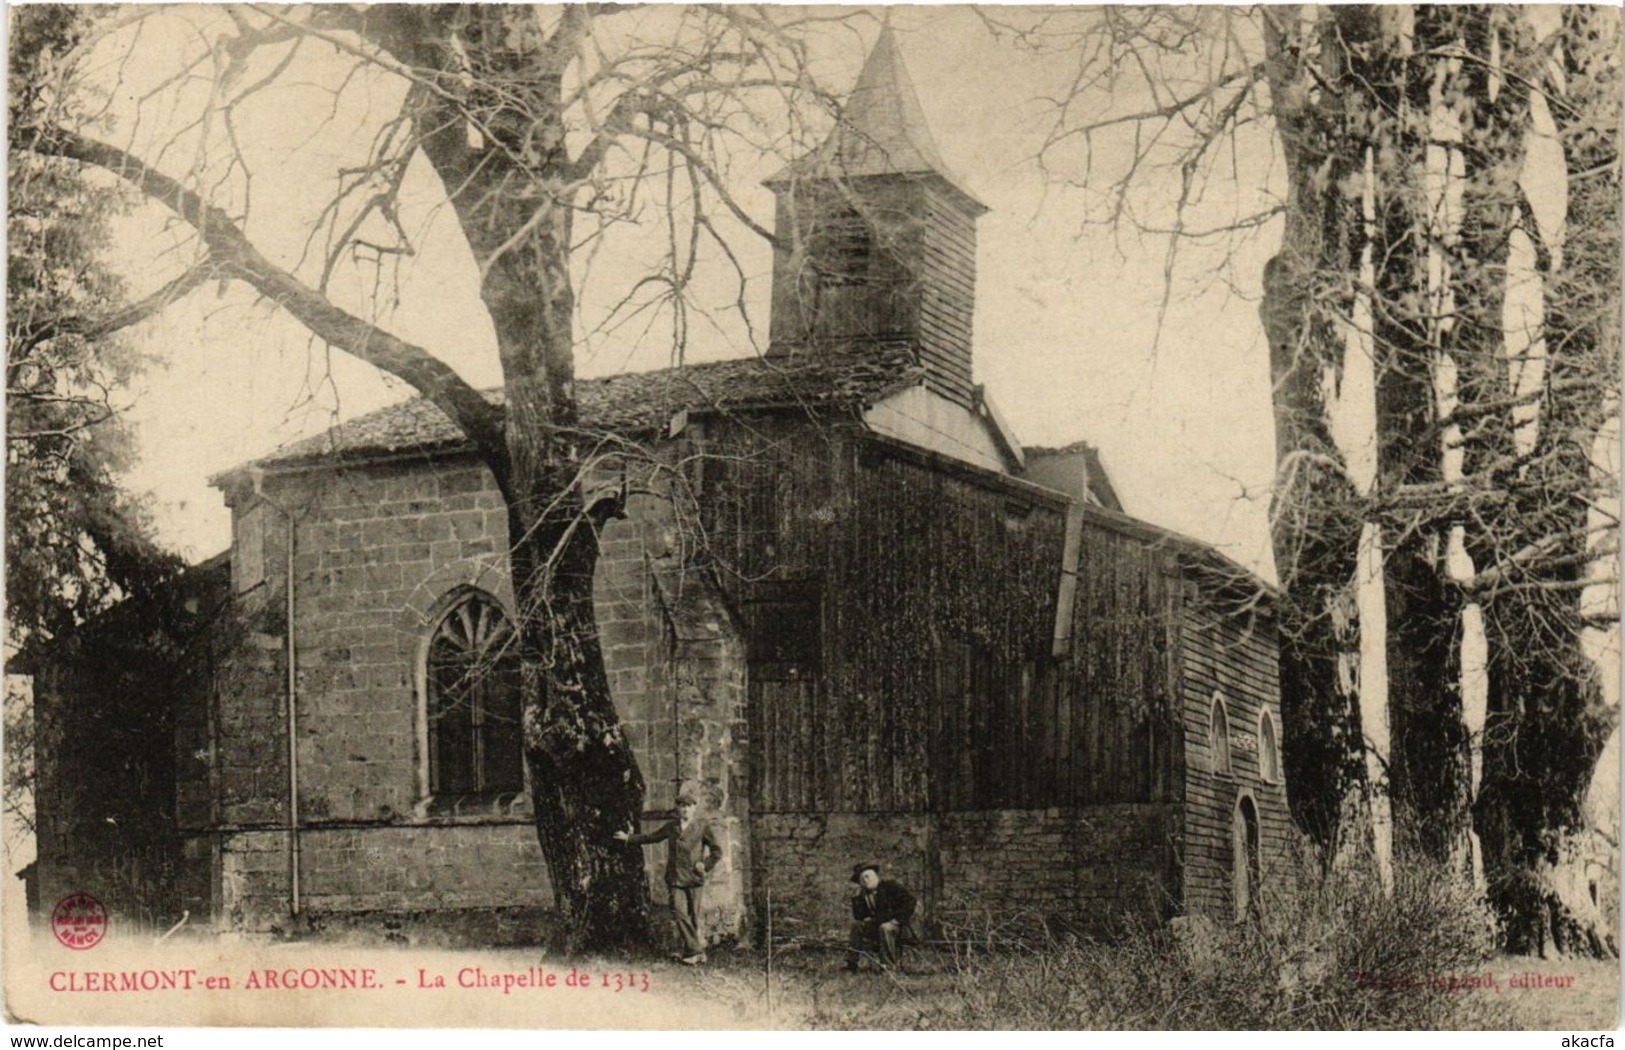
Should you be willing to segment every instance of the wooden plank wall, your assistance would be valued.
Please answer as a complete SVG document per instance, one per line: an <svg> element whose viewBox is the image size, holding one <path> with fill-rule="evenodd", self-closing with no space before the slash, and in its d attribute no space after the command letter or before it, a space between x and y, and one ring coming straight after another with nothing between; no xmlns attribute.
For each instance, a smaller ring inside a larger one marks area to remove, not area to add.
<svg viewBox="0 0 1625 1050"><path fill-rule="evenodd" d="M849 189L811 179L779 194L776 227L782 236L774 258L770 342L779 347L799 345L810 341L883 338L916 338L919 326L919 285L923 219L922 188L908 180L870 178Z"/></svg>
<svg viewBox="0 0 1625 1050"><path fill-rule="evenodd" d="M1227 919L1232 913L1232 824L1238 800L1244 792L1253 798L1259 814L1260 850L1265 887L1269 884L1271 866L1279 864L1289 851L1292 834L1284 784L1265 782L1260 773L1258 748L1245 746L1244 736L1257 736L1261 712L1268 710L1280 741L1278 666L1273 623L1264 615L1237 609L1187 581L1183 632L1186 757L1186 829L1184 841L1184 874L1187 908ZM1209 737L1210 714L1215 693L1223 695L1230 719L1231 773L1217 772Z"/></svg>
<svg viewBox="0 0 1625 1050"><path fill-rule="evenodd" d="M973 405L972 330L975 297L976 221L953 191L931 179L873 177L857 180L849 192L811 179L779 194L776 227L783 235L774 260L770 342L780 348L818 340L905 338L912 341L926 369L929 388L967 407Z"/></svg>
<svg viewBox="0 0 1625 1050"><path fill-rule="evenodd" d="M1172 549L1086 521L1081 538L1071 666L1072 722L1084 728L1075 735L1073 800L1078 804L1176 800L1181 796L1178 774L1183 752L1182 725L1177 710L1182 592Z"/></svg>
<svg viewBox="0 0 1625 1050"><path fill-rule="evenodd" d="M710 424L702 506L709 548L749 630L785 625L787 584L808 595L804 615L818 618L819 654L794 661L754 662L750 671L755 809L761 812L900 812L1022 809L1181 799L1182 726L1175 708L1180 601L1171 552L1092 523L1084 527L1071 656L1057 660L1050 651L1065 525L1062 505L839 429L809 434L807 421ZM751 651L782 653L783 646L761 641Z"/></svg>
<svg viewBox="0 0 1625 1050"><path fill-rule="evenodd" d="M918 265L919 299L918 346L922 361L929 369L926 384L939 393L967 406L972 402L972 324L975 296L976 242L975 220L952 199L951 191L936 185L921 185L921 192L925 193L923 252Z"/></svg>

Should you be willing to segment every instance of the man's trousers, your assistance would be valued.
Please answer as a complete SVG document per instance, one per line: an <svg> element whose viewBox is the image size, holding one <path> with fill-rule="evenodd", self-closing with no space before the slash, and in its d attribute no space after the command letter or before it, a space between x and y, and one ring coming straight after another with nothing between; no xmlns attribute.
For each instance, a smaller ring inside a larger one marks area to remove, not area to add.
<svg viewBox="0 0 1625 1050"><path fill-rule="evenodd" d="M683 956L692 957L703 953L705 949L704 933L701 920L701 904L703 887L697 886L692 887L668 886L671 914L683 944Z"/></svg>
<svg viewBox="0 0 1625 1050"><path fill-rule="evenodd" d="M848 967L855 967L863 956L877 957L882 965L889 967L898 965L902 930L901 925L888 930L872 920L853 922L851 926L847 959Z"/></svg>

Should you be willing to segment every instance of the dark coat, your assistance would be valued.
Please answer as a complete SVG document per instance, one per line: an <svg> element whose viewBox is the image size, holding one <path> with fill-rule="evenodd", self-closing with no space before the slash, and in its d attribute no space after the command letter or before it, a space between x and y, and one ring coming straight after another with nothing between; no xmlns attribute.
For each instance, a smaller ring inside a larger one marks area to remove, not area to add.
<svg viewBox="0 0 1625 1050"><path fill-rule="evenodd" d="M877 926L893 920L906 927L912 918L916 907L915 898L904 886L894 880L882 879L874 891L872 906L867 892L862 889L852 897L852 912L854 920L860 922L874 922Z"/></svg>
<svg viewBox="0 0 1625 1050"><path fill-rule="evenodd" d="M653 832L631 836L626 840L630 844L640 846L664 841L669 843L665 880L668 886L691 888L705 885L707 876L720 860L723 852L710 824L696 817L685 830L678 820L672 819ZM702 874L697 868L703 868Z"/></svg>

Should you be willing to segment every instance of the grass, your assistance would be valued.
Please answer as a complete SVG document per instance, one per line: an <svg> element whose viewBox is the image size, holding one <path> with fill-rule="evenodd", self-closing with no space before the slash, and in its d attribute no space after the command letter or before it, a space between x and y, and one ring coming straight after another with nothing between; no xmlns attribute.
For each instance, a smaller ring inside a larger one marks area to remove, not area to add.
<svg viewBox="0 0 1625 1050"><path fill-rule="evenodd" d="M1359 874L1335 874L1325 879L1309 869L1277 886L1253 921L1239 925L1185 918L1170 928L1131 929L1105 942L1040 934L987 946L986 935L913 953L903 973L845 974L839 952L796 951L776 956L771 986L759 951L712 956L718 964L705 975L672 975L735 1001L742 1016L771 1027L838 1029L1437 1029L1613 1028L1618 1012L1618 964L1585 960L1539 961L1495 955L1493 921L1482 903L1440 873L1417 866L1399 875L1392 895ZM1513 977L1526 973L1567 978L1557 986L1512 988Z"/></svg>
<svg viewBox="0 0 1625 1050"><path fill-rule="evenodd" d="M1119 960L1110 947L1100 946L1101 957L1088 960L1092 948L1066 948L1057 953L1013 955L968 966L950 952L915 953L903 974L846 974L838 952L807 951L776 960L770 1004L761 951L714 953L712 966L700 971L675 968L655 973L657 992L674 999L702 999L730 1005L737 1026L792 1029L885 1030L1157 1028L1194 1029L1208 1025L1250 1029L1367 1028L1612 1030L1617 1027L1619 970L1616 962L1584 959L1541 960L1497 955L1480 963L1474 973L1491 975L1500 988L1470 988L1424 996L1398 997L1362 987L1353 979L1319 985L1319 1000L1301 992L1267 1015L1244 1013L1256 996L1234 998L1218 984L1192 980L1163 986L1138 983L1137 975L1120 973L1105 986L1074 983L1116 968ZM1529 972L1567 980L1568 987L1511 989L1509 979Z"/></svg>
<svg viewBox="0 0 1625 1050"><path fill-rule="evenodd" d="M559 1028L992 1029L1613 1029L1618 1022L1618 961L1536 960L1494 954L1494 929L1482 904L1437 873L1414 869L1401 874L1391 896L1359 875L1279 877L1254 921L1238 925L1186 918L1169 927L1130 929L1107 941L1053 935L1036 922L971 930L955 941L911 951L904 972L846 974L840 950L779 949L771 960L760 950L714 950L706 967L686 967L664 958L546 958L539 948L444 949L426 945L229 942L212 938L114 938L96 951L96 969L188 966L238 977L239 991L222 997L88 999L44 995L46 970L63 965L47 934L34 930L36 967L8 960L8 1006L20 1016L48 1023L85 1023L92 1007L99 1023L150 1024L197 1023ZM251 967L375 966L385 988L369 995L314 993L288 997L241 991L241 981ZM458 974L470 966L501 974L535 966L595 975L590 987L500 992L458 989ZM602 974L648 974L648 988L606 989ZM448 991L421 990L418 972L443 975Z"/></svg>

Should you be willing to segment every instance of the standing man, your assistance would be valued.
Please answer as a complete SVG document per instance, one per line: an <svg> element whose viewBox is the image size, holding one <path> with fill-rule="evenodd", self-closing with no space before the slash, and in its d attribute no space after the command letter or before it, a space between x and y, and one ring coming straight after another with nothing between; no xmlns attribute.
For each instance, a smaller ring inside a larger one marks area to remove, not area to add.
<svg viewBox="0 0 1625 1050"><path fill-rule="evenodd" d="M696 819L697 803L691 795L684 793L677 798L677 817L650 834L634 834L628 831L618 831L613 835L617 840L636 846L665 842L669 843L665 878L668 889L672 916L683 943L682 962L691 966L705 962L705 939L701 916L702 889L710 872L722 858L721 847L709 823Z"/></svg>
<svg viewBox="0 0 1625 1050"><path fill-rule="evenodd" d="M856 884L851 903L853 919L850 935L846 967L849 972L856 972L863 954L878 956L883 967L896 966L900 960L899 947L915 911L916 901L912 894L898 881L881 879L879 864L864 863L854 866L851 881Z"/></svg>

